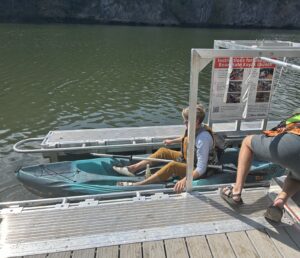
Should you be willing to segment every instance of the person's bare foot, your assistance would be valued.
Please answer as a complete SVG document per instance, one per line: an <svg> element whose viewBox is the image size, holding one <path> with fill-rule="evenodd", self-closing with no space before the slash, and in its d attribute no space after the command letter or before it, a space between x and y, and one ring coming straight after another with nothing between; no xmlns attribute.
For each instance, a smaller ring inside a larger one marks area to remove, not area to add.
<svg viewBox="0 0 300 258"><path fill-rule="evenodd" d="M283 208L285 203L285 202L283 198L279 198L279 197L275 199L273 203L273 206L280 207L278 208Z"/></svg>
<svg viewBox="0 0 300 258"><path fill-rule="evenodd" d="M132 172L129 171L128 167L121 167L113 166L114 171L115 171L120 174L123 175L132 177L135 176Z"/></svg>

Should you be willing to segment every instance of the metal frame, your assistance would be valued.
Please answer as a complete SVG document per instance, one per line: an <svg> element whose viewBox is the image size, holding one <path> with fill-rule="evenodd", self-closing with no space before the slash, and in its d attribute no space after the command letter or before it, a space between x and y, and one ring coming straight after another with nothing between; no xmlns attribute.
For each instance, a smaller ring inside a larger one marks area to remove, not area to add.
<svg viewBox="0 0 300 258"><path fill-rule="evenodd" d="M21 153L43 153L45 157L48 155L56 155L54 160L53 157L51 161L58 160L57 156L63 153L71 152L72 153L87 153L93 150L97 150L102 153L125 152L129 149L134 151L143 150L148 151L149 149L158 148L164 145L161 139L170 138L168 139L180 137L180 133L176 135L170 135L162 137L152 138L154 137L136 138L120 138L116 139L112 137L111 139L100 140L96 143L84 140L76 141L74 138L74 141L68 143L60 142L50 145L42 144L46 141L47 137L33 138L24 139L16 143L13 147L14 151ZM226 141L237 140L229 136L236 136L236 125L233 123L227 123L227 126L223 123L215 123L213 129L215 133L226 134ZM253 133L261 131L261 125L254 121L244 123L244 131L252 131ZM39 147L28 148L25 144L33 143L37 146L39 142L42 142ZM273 127L280 121L269 121L269 128ZM88 133L85 128L82 130L73 130L75 131ZM176 148L180 146L176 144L168 147L172 148ZM127 128L118 128L121 130L127 130ZM184 127L178 124L178 128ZM100 134L102 129L98 129ZM245 135L238 135L242 137Z"/></svg>
<svg viewBox="0 0 300 258"><path fill-rule="evenodd" d="M164 146L164 143L162 142L140 143L122 144L121 144L97 146L98 145L91 146L87 146L83 143L81 147L64 147L52 148L46 149L48 148L30 149L21 149L20 146L30 142L36 142L41 141L45 138L29 138L20 141L13 146L13 150L19 153L44 153L55 152L70 151L74 151L95 150L105 150L110 149L125 148L146 147L157 147ZM170 138L175 138L175 136L171 136Z"/></svg>
<svg viewBox="0 0 300 258"><path fill-rule="evenodd" d="M215 41L215 47L232 48L230 49L191 49L191 66L190 81L189 108L188 139L189 143L187 153L187 177L186 188L187 192L192 192L192 178L194 155L195 134L196 114L196 109L198 89L198 77L200 72L216 57L234 57L238 56L245 57L271 58L278 57L278 58L285 57L300 57L300 43L284 42L264 41L262 46L251 47L253 42L258 42L256 41ZM266 121L264 121L264 128L266 125ZM209 113L209 119L210 117L210 111Z"/></svg>
<svg viewBox="0 0 300 258"><path fill-rule="evenodd" d="M96 129L68 130L54 131L50 131L45 137L24 139L14 144L13 149L19 153L42 153L48 155L61 155L64 153L87 153L93 150L98 150L105 153L114 152L141 151L151 152L155 149L164 145L162 141L166 138L176 138L184 132L184 125L172 125L168 126L136 127L113 128L111 129L106 128ZM178 148L180 144L176 144L169 147L173 148Z"/></svg>
<svg viewBox="0 0 300 258"><path fill-rule="evenodd" d="M296 50L300 49L300 43L288 41L270 40L215 40L214 43L214 48L222 49L237 49L241 50L248 49L254 49L267 50L271 49L282 50Z"/></svg>
<svg viewBox="0 0 300 258"><path fill-rule="evenodd" d="M64 197L50 198L19 201L3 202L0 203L0 214L3 212L7 213L12 212L10 213L18 212L20 208L32 210L36 205L40 211L42 206L60 207L67 204L71 204L75 202L81 202L87 200L109 201L110 202L115 199L119 201L122 199L125 201L137 197L142 197L159 193L166 194L172 194L172 196L176 196L179 194L175 194L172 188L164 188L162 189L156 189L136 191L118 192L114 193L91 195L72 196ZM214 185L199 186L193 187L193 191L210 192L218 189L223 186L227 186L229 184L218 184ZM263 187L270 187L270 181L262 181L255 183L246 183L244 188Z"/></svg>

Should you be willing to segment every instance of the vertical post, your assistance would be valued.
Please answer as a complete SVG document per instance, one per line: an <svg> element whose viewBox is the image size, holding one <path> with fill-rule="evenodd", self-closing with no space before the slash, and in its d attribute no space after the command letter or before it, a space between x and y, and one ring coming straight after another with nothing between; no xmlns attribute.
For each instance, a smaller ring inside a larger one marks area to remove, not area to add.
<svg viewBox="0 0 300 258"><path fill-rule="evenodd" d="M241 119L237 119L239 120L236 120L236 132L240 132L241 130Z"/></svg>
<svg viewBox="0 0 300 258"><path fill-rule="evenodd" d="M193 178L192 177L194 161L194 154L196 123L196 109L197 101L198 87L199 65L199 57L197 52L194 48L191 51L191 63L190 86L189 99L188 130L188 141L187 156L186 187L187 192L192 192L192 182Z"/></svg>
<svg viewBox="0 0 300 258"><path fill-rule="evenodd" d="M262 130L266 130L267 129L268 119L269 118L264 118L262 121L262 125L260 129Z"/></svg>

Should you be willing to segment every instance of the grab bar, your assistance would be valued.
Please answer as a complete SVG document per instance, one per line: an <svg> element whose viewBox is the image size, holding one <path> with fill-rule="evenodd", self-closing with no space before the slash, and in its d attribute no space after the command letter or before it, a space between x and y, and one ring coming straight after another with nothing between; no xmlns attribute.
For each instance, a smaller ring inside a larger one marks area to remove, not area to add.
<svg viewBox="0 0 300 258"><path fill-rule="evenodd" d="M110 148L114 149L115 148L125 147L130 148L130 147L134 148L138 146L147 147L158 146L156 147L164 146L163 142L144 143L126 144L119 145L115 145L95 146L97 145L91 146L85 146L77 147L50 148L28 149L23 149L19 147L23 145L24 144L29 142L40 141L41 141L45 138L31 138L23 140L22 140L18 142L13 146L13 150L16 152L21 153L47 153L51 152L68 151L92 150L104 150Z"/></svg>

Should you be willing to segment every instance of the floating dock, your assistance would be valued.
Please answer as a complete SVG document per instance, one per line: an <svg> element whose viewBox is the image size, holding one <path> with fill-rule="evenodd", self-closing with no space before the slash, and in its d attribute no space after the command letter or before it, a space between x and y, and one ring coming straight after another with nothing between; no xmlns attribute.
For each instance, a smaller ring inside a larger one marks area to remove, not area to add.
<svg viewBox="0 0 300 258"><path fill-rule="evenodd" d="M14 151L22 153L42 153L45 158L50 158L51 163L59 160L63 157L71 154L87 154L91 152L110 153L146 153L152 153L160 147L164 146L163 139L171 139L179 137L183 135L185 130L185 125L169 125L167 126L129 127L117 128L84 129L80 130L62 130L50 131L45 137L37 138L31 138L22 140L14 145ZM230 146L237 146L245 136L250 133L259 133L263 128L263 121L243 121L237 129L237 122L215 123L211 125L213 130ZM268 121L264 127L270 129L277 125L279 121ZM39 148L29 148L25 145L33 143L39 143ZM180 148L180 144L167 146L174 149Z"/></svg>

